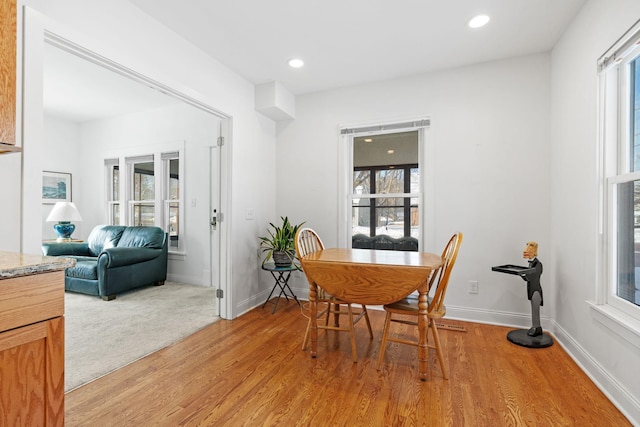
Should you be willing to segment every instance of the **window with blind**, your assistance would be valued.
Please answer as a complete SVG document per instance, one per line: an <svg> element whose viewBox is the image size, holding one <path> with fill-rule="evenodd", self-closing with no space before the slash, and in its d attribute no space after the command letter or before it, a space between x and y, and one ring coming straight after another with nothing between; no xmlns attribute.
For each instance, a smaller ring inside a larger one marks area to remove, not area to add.
<svg viewBox="0 0 640 427"><path fill-rule="evenodd" d="M600 126L603 191L602 197L603 239L606 244L600 259L605 273L601 286L602 303L608 304L640 320L640 24L636 26L599 60L600 109L601 117Z"/></svg>
<svg viewBox="0 0 640 427"><path fill-rule="evenodd" d="M152 155L136 158L127 158L127 165L128 199L129 209L128 224L138 226L154 226L156 213L155 188L155 181L156 179L154 159Z"/></svg>
<svg viewBox="0 0 640 427"><path fill-rule="evenodd" d="M157 226L163 228L169 235L169 251L176 252L184 251L185 242L180 230L183 230L183 191L181 150L176 152L156 153L147 155L105 160L107 188L106 194L109 224L144 226Z"/></svg>
<svg viewBox="0 0 640 427"><path fill-rule="evenodd" d="M107 204L107 209L108 223L113 225L120 224L120 173L118 159L105 159L107 190L106 188Z"/></svg>

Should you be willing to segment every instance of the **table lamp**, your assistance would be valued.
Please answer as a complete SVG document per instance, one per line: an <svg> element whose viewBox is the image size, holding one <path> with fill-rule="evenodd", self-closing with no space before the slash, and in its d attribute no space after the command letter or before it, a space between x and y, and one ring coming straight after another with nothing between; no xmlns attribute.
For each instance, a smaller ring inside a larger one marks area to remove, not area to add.
<svg viewBox="0 0 640 427"><path fill-rule="evenodd" d="M57 241L60 242L71 241L71 235L75 229L75 225L70 222L73 221L82 221L82 218L74 203L70 202L57 202L45 221L50 222L56 222L53 227L58 236Z"/></svg>

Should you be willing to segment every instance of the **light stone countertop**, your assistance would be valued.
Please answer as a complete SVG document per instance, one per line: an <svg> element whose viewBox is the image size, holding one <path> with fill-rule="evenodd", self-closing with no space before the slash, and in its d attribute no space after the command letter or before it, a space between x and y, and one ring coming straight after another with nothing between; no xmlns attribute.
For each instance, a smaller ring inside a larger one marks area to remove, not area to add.
<svg viewBox="0 0 640 427"><path fill-rule="evenodd" d="M48 272L62 270L75 265L76 260L71 258L56 257L6 252L0 251L0 279L9 279L15 277Z"/></svg>

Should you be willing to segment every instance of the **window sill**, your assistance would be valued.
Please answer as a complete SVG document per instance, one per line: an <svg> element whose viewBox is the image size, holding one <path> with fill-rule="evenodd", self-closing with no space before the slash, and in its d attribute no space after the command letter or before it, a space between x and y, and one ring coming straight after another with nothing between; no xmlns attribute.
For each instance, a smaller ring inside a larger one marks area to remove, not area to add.
<svg viewBox="0 0 640 427"><path fill-rule="evenodd" d="M168 255L168 259L171 260L175 260L184 261L186 258L186 252L169 252Z"/></svg>
<svg viewBox="0 0 640 427"><path fill-rule="evenodd" d="M593 302L587 301L590 306L593 318L620 336L628 342L640 349L640 321L617 309L607 304L597 305Z"/></svg>

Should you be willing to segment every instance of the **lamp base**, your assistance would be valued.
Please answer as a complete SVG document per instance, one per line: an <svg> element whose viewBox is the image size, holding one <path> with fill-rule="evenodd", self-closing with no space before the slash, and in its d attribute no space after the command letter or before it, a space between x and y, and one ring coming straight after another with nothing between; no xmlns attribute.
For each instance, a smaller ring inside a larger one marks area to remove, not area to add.
<svg viewBox="0 0 640 427"><path fill-rule="evenodd" d="M54 230L58 236L57 241L60 242L71 241L71 235L75 229L75 225L67 221L61 221L53 225Z"/></svg>

